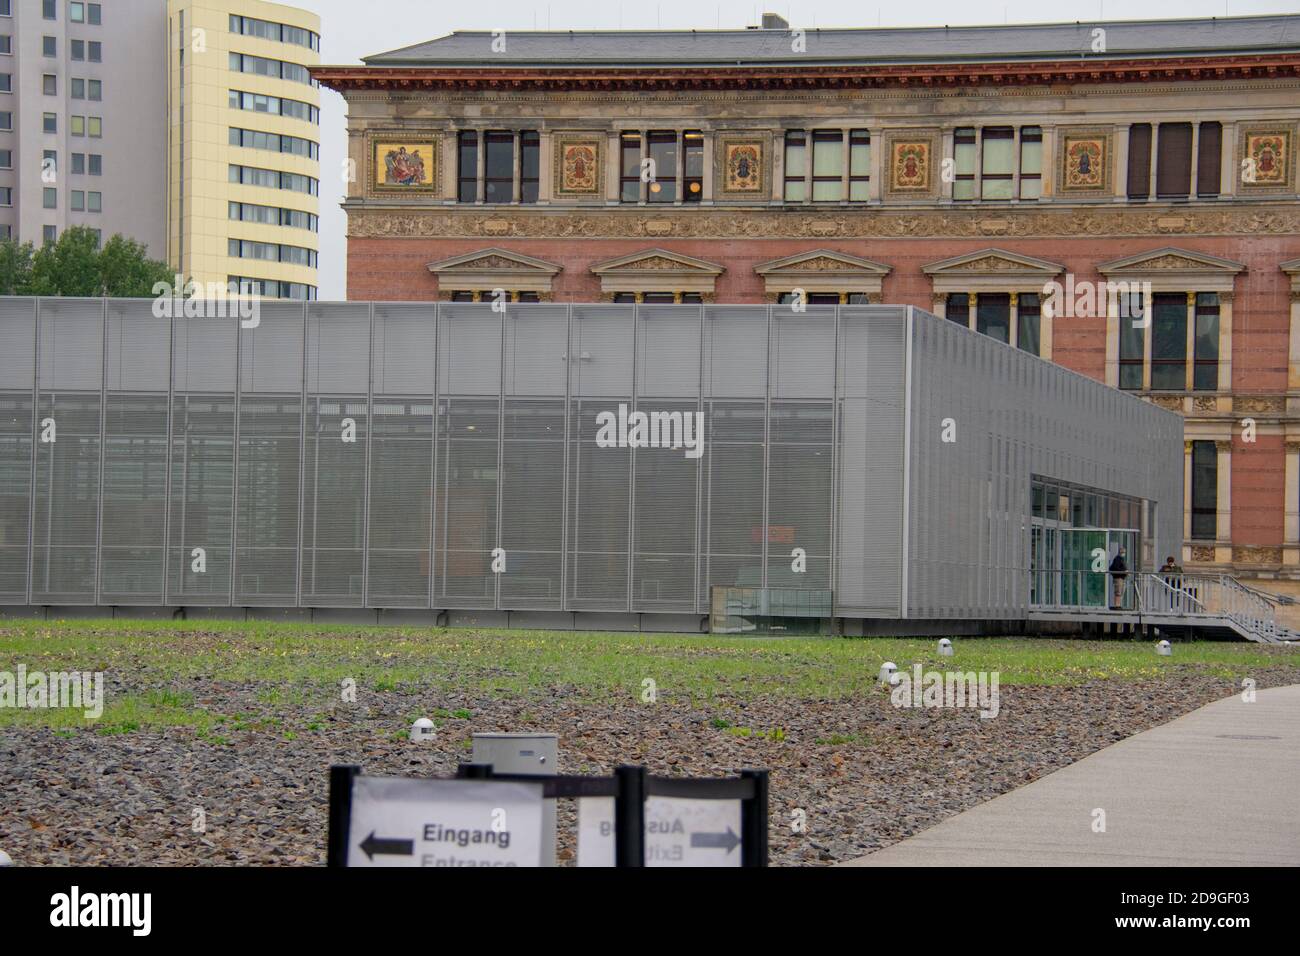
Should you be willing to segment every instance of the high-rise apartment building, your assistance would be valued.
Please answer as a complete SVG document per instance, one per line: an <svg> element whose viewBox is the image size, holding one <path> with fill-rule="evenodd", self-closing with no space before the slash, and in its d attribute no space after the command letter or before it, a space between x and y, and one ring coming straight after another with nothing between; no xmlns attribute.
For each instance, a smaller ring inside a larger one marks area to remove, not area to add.
<svg viewBox="0 0 1300 956"><path fill-rule="evenodd" d="M272 298L316 298L317 285L319 190L319 88L307 68L320 62L319 16L291 7L251 0L168 0L168 259L187 277L201 283L235 283Z"/></svg>
<svg viewBox="0 0 1300 956"><path fill-rule="evenodd" d="M150 256L166 260L185 276L203 284L239 282L268 297L315 298L319 201L319 91L307 68L319 62L319 16L262 0L136 0L96 4L79 0L0 0L0 235L39 245L75 225L89 226L105 237L118 232L144 243Z"/></svg>
<svg viewBox="0 0 1300 956"><path fill-rule="evenodd" d="M72 226L87 226L106 236L119 231L145 244L151 256L162 258L166 253L165 62L147 51L166 42L162 6L141 2L103 4L78 0L0 0L0 235L39 245Z"/></svg>

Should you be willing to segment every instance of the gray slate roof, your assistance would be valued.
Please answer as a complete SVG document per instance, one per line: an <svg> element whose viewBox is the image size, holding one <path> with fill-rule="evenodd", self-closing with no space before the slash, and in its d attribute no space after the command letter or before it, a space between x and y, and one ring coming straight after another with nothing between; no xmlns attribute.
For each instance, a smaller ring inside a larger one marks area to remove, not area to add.
<svg viewBox="0 0 1300 956"><path fill-rule="evenodd" d="M1094 60L1235 52L1274 53L1300 50L1300 14L1235 18L996 26L806 30L806 52L792 53L790 33L782 29L671 31L506 31L506 52L493 53L491 31L456 32L427 42L363 58L366 64L376 66L608 66L745 66L791 64L890 64L1035 60L1076 58ZM1106 30L1106 54L1092 54L1093 32L1099 26Z"/></svg>

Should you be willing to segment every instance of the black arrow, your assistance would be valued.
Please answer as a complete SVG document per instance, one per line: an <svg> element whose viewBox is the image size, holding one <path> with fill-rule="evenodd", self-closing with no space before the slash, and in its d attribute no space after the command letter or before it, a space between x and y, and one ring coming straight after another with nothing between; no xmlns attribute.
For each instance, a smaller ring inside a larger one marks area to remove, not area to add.
<svg viewBox="0 0 1300 956"><path fill-rule="evenodd" d="M361 849L366 853L369 859L373 860L375 854L410 856L413 855L413 840L409 840L386 838L376 838L374 831L360 844Z"/></svg>
<svg viewBox="0 0 1300 956"><path fill-rule="evenodd" d="M725 833L691 833L691 846L702 848L725 848L728 854L741 844L741 840L729 826Z"/></svg>

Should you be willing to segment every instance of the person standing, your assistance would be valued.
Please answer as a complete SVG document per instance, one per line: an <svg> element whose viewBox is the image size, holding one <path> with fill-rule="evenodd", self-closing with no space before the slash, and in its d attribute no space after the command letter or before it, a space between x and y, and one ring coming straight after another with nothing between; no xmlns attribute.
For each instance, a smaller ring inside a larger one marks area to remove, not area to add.
<svg viewBox="0 0 1300 956"><path fill-rule="evenodd" d="M1121 546L1109 566L1109 571L1113 581L1111 609L1122 609L1123 605L1125 584L1128 572L1128 567L1125 559L1126 549Z"/></svg>

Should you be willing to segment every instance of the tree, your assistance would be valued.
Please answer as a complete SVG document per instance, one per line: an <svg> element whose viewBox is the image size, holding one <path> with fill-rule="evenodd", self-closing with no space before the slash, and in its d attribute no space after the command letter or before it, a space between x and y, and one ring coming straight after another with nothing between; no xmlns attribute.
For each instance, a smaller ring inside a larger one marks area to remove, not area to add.
<svg viewBox="0 0 1300 956"><path fill-rule="evenodd" d="M33 249L31 243L20 243L11 239L0 240L0 295L21 295L28 286L32 267Z"/></svg>
<svg viewBox="0 0 1300 956"><path fill-rule="evenodd" d="M104 246L99 255L99 272L104 295L111 297L154 297L154 285L162 281L170 287L174 280L173 272L164 262L147 258L145 245L116 233Z"/></svg>
<svg viewBox="0 0 1300 956"><path fill-rule="evenodd" d="M100 250L94 230L79 226L67 229L55 242L45 244L33 253L30 243L20 244L10 239L0 240L0 294L11 295L110 297L153 297L155 283L162 281L171 285L174 277L166 263L148 258L145 247L138 242L116 233Z"/></svg>

